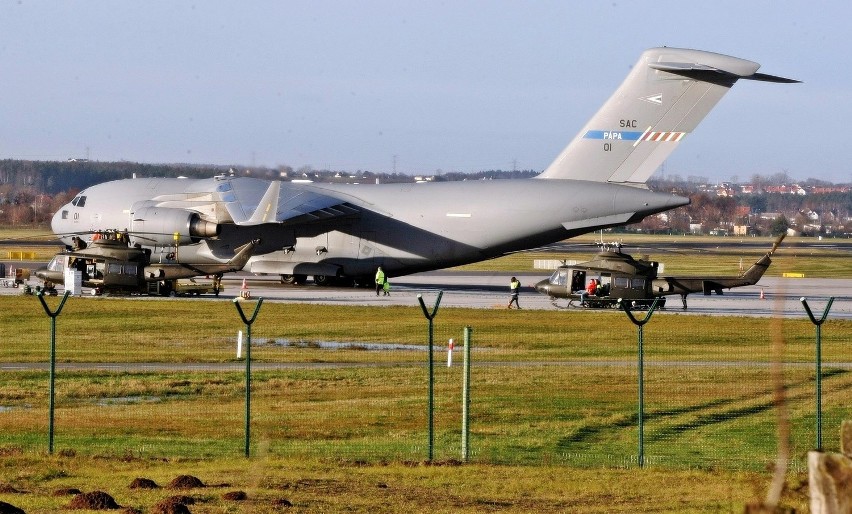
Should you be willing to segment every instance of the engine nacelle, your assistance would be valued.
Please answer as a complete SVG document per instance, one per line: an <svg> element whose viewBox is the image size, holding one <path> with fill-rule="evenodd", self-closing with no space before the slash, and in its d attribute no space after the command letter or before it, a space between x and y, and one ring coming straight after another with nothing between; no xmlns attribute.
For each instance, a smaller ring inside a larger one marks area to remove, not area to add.
<svg viewBox="0 0 852 514"><path fill-rule="evenodd" d="M218 235L220 230L220 225L202 219L197 213L181 209L150 206L136 209L132 214L131 229L131 238L146 246L184 244L195 243L204 238L214 237Z"/></svg>

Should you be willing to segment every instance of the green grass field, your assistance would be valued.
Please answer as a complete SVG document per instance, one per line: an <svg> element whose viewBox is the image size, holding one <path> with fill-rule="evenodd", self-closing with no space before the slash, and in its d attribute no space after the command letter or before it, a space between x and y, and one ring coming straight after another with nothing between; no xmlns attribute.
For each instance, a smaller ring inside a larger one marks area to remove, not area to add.
<svg viewBox="0 0 852 514"><path fill-rule="evenodd" d="M51 495L61 487L107 490L123 504L145 511L172 491L128 491L132 478L144 475L164 485L177 474L194 474L209 484L232 484L192 491L199 500L191 512L275 512L274 499L287 498L298 512L414 512L704 512L737 511L764 494L778 443L770 365L777 354L785 364L784 380L792 430L792 455L785 504L804 511L805 452L814 446L813 327L808 321L689 316L658 312L645 329L645 469L637 468L637 413L636 330L621 312L510 311L442 308L435 319L435 341L440 346L435 373L435 463L427 465L427 415L426 322L419 307L339 307L266 301L253 328L252 420L251 459L244 459L245 376L235 356L235 332L243 327L231 301L70 298L57 320L57 360L62 363L102 362L118 364L110 370L58 371L56 384L55 455L47 455L48 396L46 371L3 371L0 375L0 483L28 493L0 493L0 499L34 512L54 512L71 500ZM836 449L839 421L852 417L848 400L852 386L849 321L829 320L823 327L823 407L825 448ZM6 336L0 348L0 362L46 363L49 357L49 321L36 297L2 297L0 315ZM464 326L472 326L471 463L460 465L461 353L456 351L456 367L446 368L444 345L451 336L460 342ZM236 363L236 368L205 371L128 368L123 363ZM220 497L231 488L248 491L249 503L233 505ZM410 350L370 350L371 344L409 346ZM259 369L263 363L293 363L276 371ZM773 343L783 342L783 352L773 351Z"/></svg>
<svg viewBox="0 0 852 514"><path fill-rule="evenodd" d="M774 358L783 361L792 450L783 506L807 511L805 453L814 446L813 326L804 319L789 320L688 316L659 312L645 329L645 469L638 468L636 330L622 313L482 310L442 308L435 320L435 461L428 463L426 322L419 307L346 308L265 302L253 330L251 459L244 459L245 374L235 356L235 333L243 327L230 301L148 301L139 299L70 298L58 320L57 359L60 363L112 363L112 369L59 371L56 380L55 454L48 454L48 371L3 371L0 375L0 499L32 513L63 511L72 498L53 494L66 487L110 492L121 505L149 513L162 498L185 492L197 500L191 512L739 512L765 495L778 445L771 367ZM849 337L852 322L829 319L823 327L823 429L825 449L836 450L839 423L852 417ZM36 297L0 297L1 363L48 363L50 323ZM809 276L852 277L852 262L843 253L821 248L795 249L781 246L767 275L795 272ZM739 252L651 253L651 258L665 262L667 274L734 274L764 253L762 247ZM456 351L454 368L446 368L444 346L450 337L460 342L464 326L473 327L471 462L461 465L461 351ZM531 271L534 258L588 260L594 252L559 254L521 253L461 268L490 271ZM133 478L148 477L163 486L182 473L198 476L209 486L189 491L128 489ZM159 369L159 363L234 364L232 368L204 371ZM635 245L666 245L668 239L618 236ZM223 499L224 492L245 490L249 498L241 503ZM54 248L13 248L38 252L38 260L49 260ZM0 239L31 237L33 232L0 232ZM262 364L283 364L287 367L264 371ZM154 363L137 370L122 363ZM283 510L276 502L286 499L293 505Z"/></svg>

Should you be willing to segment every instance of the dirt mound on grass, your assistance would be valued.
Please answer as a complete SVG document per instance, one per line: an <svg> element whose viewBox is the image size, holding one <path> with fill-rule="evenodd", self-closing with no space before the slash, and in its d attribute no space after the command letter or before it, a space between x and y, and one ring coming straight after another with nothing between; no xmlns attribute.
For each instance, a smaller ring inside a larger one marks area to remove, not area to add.
<svg viewBox="0 0 852 514"><path fill-rule="evenodd" d="M233 491L222 494L222 498L226 500L237 501L243 501L247 499L247 494L243 491Z"/></svg>
<svg viewBox="0 0 852 514"><path fill-rule="evenodd" d="M131 489L159 489L160 487L157 483L150 479L144 478L135 478L128 487Z"/></svg>
<svg viewBox="0 0 852 514"><path fill-rule="evenodd" d="M22 492L11 485L4 483L0 483L0 493L7 494L18 494Z"/></svg>
<svg viewBox="0 0 852 514"><path fill-rule="evenodd" d="M174 497L163 500L157 503L151 510L151 514L191 514L191 512L185 504L178 502Z"/></svg>
<svg viewBox="0 0 852 514"><path fill-rule="evenodd" d="M25 511L19 508L5 502L0 501L0 514L25 514Z"/></svg>
<svg viewBox="0 0 852 514"><path fill-rule="evenodd" d="M94 491L87 493L82 493L76 496L66 508L73 509L101 510L114 509L119 509L120 507L110 495L101 491Z"/></svg>
<svg viewBox="0 0 852 514"><path fill-rule="evenodd" d="M200 488L205 487L204 483L196 477L189 475L180 475L174 479L169 483L168 488L173 489L185 489Z"/></svg>

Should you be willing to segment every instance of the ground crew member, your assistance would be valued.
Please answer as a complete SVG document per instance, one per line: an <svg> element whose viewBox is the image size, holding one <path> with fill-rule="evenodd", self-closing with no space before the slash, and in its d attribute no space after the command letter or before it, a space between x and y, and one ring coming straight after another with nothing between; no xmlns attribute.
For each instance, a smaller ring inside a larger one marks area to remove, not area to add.
<svg viewBox="0 0 852 514"><path fill-rule="evenodd" d="M384 284L386 281L386 277L384 272L380 266L379 266L376 273L375 278L375 286L376 296L379 296L380 292L384 289Z"/></svg>
<svg viewBox="0 0 852 514"><path fill-rule="evenodd" d="M521 308L518 302L519 294L519 290L521 285L519 281L514 277L512 277L510 283L510 299L507 308L511 309L513 302L519 310Z"/></svg>

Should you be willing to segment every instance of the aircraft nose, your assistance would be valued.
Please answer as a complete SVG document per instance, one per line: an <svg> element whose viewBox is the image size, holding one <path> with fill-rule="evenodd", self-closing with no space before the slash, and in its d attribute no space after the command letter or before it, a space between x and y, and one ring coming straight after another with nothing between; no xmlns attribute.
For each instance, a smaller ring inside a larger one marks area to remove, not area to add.
<svg viewBox="0 0 852 514"><path fill-rule="evenodd" d="M51 220L51 229L56 235L63 233L62 213L64 209L65 211L65 206L64 206L54 214Z"/></svg>
<svg viewBox="0 0 852 514"><path fill-rule="evenodd" d="M549 294L550 292L550 285L549 281L546 279L539 282L535 285L535 289L540 293L545 294Z"/></svg>

